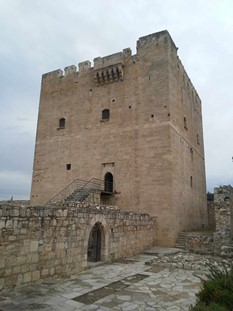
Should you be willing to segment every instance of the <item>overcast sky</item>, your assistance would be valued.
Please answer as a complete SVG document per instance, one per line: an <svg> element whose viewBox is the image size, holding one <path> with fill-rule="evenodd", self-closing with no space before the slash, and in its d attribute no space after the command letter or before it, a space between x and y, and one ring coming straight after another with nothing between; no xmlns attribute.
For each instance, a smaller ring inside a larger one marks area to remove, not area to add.
<svg viewBox="0 0 233 311"><path fill-rule="evenodd" d="M179 49L178 53L189 75L202 100L206 165L207 189L211 192L215 186L226 184L233 184L233 164L232 160L233 152L233 0L84 0L0 0L0 136L0 199L8 199L13 195L15 199L29 198L30 190L41 78L42 74L56 69L61 68L87 60L93 61L95 57L104 56L121 51L129 46L135 54L137 38L166 29L168 30Z"/></svg>

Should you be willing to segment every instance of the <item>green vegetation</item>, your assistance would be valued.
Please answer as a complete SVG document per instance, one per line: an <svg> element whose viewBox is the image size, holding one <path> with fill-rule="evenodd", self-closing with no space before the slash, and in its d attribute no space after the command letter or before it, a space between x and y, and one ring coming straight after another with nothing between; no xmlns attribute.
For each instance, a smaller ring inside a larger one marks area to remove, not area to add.
<svg viewBox="0 0 233 311"><path fill-rule="evenodd" d="M230 310L225 307L221 306L218 304L212 303L208 305L204 304L206 303L198 302L195 306L190 309L192 311L226 311Z"/></svg>
<svg viewBox="0 0 233 311"><path fill-rule="evenodd" d="M196 305L190 308L190 311L233 311L233 264L227 268L224 264L220 267L213 265L209 265L210 270L210 274L208 277L208 279L203 281L203 287L201 291L197 295L198 299Z"/></svg>

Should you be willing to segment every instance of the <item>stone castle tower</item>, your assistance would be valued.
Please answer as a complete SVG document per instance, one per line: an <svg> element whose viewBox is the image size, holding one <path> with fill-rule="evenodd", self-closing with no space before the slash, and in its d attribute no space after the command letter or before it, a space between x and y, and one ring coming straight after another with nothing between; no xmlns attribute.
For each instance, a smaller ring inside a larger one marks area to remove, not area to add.
<svg viewBox="0 0 233 311"><path fill-rule="evenodd" d="M206 193L201 101L177 55L177 49L172 39L166 30L140 38L137 43L137 53L132 56L129 48L109 56L95 58L93 68L88 60L80 63L78 72L75 66L66 67L64 72L57 70L43 75L42 81L31 195L31 205L43 205L75 180L89 181L93 178L105 181L105 188L101 193L101 203L115 205L124 211L135 211L144 212L157 217L157 245L173 245L178 233L183 230L200 227L206 222Z"/></svg>

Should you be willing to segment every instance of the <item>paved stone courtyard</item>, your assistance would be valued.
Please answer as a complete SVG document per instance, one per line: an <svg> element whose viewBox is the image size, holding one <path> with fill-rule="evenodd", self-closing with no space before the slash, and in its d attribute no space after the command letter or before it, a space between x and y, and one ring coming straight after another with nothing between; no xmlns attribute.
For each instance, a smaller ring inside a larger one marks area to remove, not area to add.
<svg viewBox="0 0 233 311"><path fill-rule="evenodd" d="M142 254L135 257L116 262L93 267L83 272L68 279L45 279L39 282L32 284L4 290L0 293L0 311L42 310L59 311L90 310L102 311L113 310L121 310L125 311L136 310L141 311L145 310L172 311L188 310L190 305L195 303L196 298L195 294L199 290L201 283L199 276L203 276L206 272L200 265L195 265L195 271L190 264L188 269L174 267L170 259L175 257L179 261L195 261L198 255L186 254L182 255L182 253L176 254L177 250L172 252L165 249L158 249L158 253Z"/></svg>

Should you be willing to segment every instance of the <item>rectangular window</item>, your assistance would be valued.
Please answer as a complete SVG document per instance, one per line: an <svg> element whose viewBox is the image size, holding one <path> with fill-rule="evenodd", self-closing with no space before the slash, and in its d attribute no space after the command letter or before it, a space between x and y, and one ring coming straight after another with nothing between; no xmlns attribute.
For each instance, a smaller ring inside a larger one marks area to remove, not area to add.
<svg viewBox="0 0 233 311"><path fill-rule="evenodd" d="M184 119L184 127L187 131L188 128L187 127L187 120L185 116Z"/></svg>
<svg viewBox="0 0 233 311"><path fill-rule="evenodd" d="M110 116L110 112L109 109L105 109L103 110L102 111L102 120L108 120Z"/></svg>
<svg viewBox="0 0 233 311"><path fill-rule="evenodd" d="M67 170L71 170L71 164L66 164L66 168Z"/></svg>

